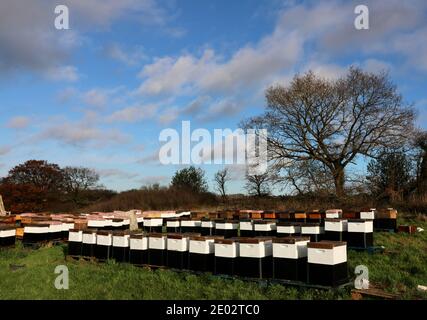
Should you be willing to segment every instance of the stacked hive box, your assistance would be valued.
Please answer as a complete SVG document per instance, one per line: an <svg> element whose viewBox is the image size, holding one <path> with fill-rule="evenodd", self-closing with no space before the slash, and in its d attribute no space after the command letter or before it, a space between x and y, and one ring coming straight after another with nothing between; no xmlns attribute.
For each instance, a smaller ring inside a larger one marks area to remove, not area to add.
<svg viewBox="0 0 427 320"><path fill-rule="evenodd" d="M62 230L63 232L62 223L59 221L47 221L49 222L45 222L49 225L49 234L48 239L51 240L61 240L62 238Z"/></svg>
<svg viewBox="0 0 427 320"><path fill-rule="evenodd" d="M129 259L130 263L137 265L142 265L149 264L148 245L148 237L146 234L142 233L138 233L130 235L129 246Z"/></svg>
<svg viewBox="0 0 427 320"><path fill-rule="evenodd" d="M144 231L148 233L162 233L163 225L163 219L161 218L144 218Z"/></svg>
<svg viewBox="0 0 427 320"><path fill-rule="evenodd" d="M167 235L160 233L150 233L148 236L148 246L149 264L153 266L166 266L166 260L167 254L166 256L167 244Z"/></svg>
<svg viewBox="0 0 427 320"><path fill-rule="evenodd" d="M232 220L216 220L215 223L215 235L218 236L222 236L226 238L230 238L239 236L238 235L238 229L239 225L238 221Z"/></svg>
<svg viewBox="0 0 427 320"><path fill-rule="evenodd" d="M374 220L375 218L375 213L376 209L363 209L360 213L360 219L369 220Z"/></svg>
<svg viewBox="0 0 427 320"><path fill-rule="evenodd" d="M181 224L181 222L179 219L175 218L173 219L168 219L166 222L166 227L167 233L177 233L181 232L180 228Z"/></svg>
<svg viewBox="0 0 427 320"><path fill-rule="evenodd" d="M224 237L212 236L191 236L190 239L189 246L188 269L190 270L204 272L213 272L214 252L214 243L215 239L223 238Z"/></svg>
<svg viewBox="0 0 427 320"><path fill-rule="evenodd" d="M8 225L0 225L0 247L13 246L15 243L16 234L16 230L14 226Z"/></svg>
<svg viewBox="0 0 427 320"><path fill-rule="evenodd" d="M271 277L272 273L272 239L267 237L257 237L255 238L239 238L239 258L237 274L243 277L258 278L262 279Z"/></svg>
<svg viewBox="0 0 427 320"><path fill-rule="evenodd" d="M111 229L116 230L114 231L123 230L124 228L124 219L112 219L111 224Z"/></svg>
<svg viewBox="0 0 427 320"><path fill-rule="evenodd" d="M279 238L273 239L273 278L294 281L298 281L307 282L307 245L310 240L310 237L287 237L285 238Z"/></svg>
<svg viewBox="0 0 427 320"><path fill-rule="evenodd" d="M302 223L306 223L307 218L307 214L302 210L297 210L293 215L293 220L296 222Z"/></svg>
<svg viewBox="0 0 427 320"><path fill-rule="evenodd" d="M233 276L236 273L239 254L239 246L237 237L230 239L215 239L214 246L215 257L214 258L214 274L221 274Z"/></svg>
<svg viewBox="0 0 427 320"><path fill-rule="evenodd" d="M294 211L288 210L285 211L277 212L277 217L279 222L292 222L294 217Z"/></svg>
<svg viewBox="0 0 427 320"><path fill-rule="evenodd" d="M239 223L240 235L242 237L253 237L254 235L254 224L253 220L249 219L240 219Z"/></svg>
<svg viewBox="0 0 427 320"><path fill-rule="evenodd" d="M396 231L397 229L397 210L390 208L389 209L383 210L379 210L376 215L376 217L374 221L374 228L379 231L384 230L389 230Z"/></svg>
<svg viewBox="0 0 427 320"><path fill-rule="evenodd" d="M203 218L201 221L201 227L200 231L202 236L213 236L215 232L215 221L210 220L210 218Z"/></svg>
<svg viewBox="0 0 427 320"><path fill-rule="evenodd" d="M294 222L278 222L277 225L277 233L276 233L278 237L292 236L296 236L301 234L301 224Z"/></svg>
<svg viewBox="0 0 427 320"><path fill-rule="evenodd" d="M262 215L263 219L271 219L273 220L277 218L277 213L274 211L265 211Z"/></svg>
<svg viewBox="0 0 427 320"><path fill-rule="evenodd" d="M112 245L113 245L112 250L112 258L113 258L118 262L125 262L129 261L130 241L130 233L127 231L116 231L113 233L112 240L113 240Z"/></svg>
<svg viewBox="0 0 427 320"><path fill-rule="evenodd" d="M140 216L137 216L137 219L138 229L142 229L141 230L143 229L144 222L143 224L144 220L144 217Z"/></svg>
<svg viewBox="0 0 427 320"><path fill-rule="evenodd" d="M69 230L74 229L74 223L72 219L67 218L62 220L62 239L64 239L64 240L68 239L69 234Z"/></svg>
<svg viewBox="0 0 427 320"><path fill-rule="evenodd" d="M367 248L373 246L373 220L353 219L348 219L348 225L347 242L349 247L360 248Z"/></svg>
<svg viewBox="0 0 427 320"><path fill-rule="evenodd" d="M308 283L315 285L331 286L334 287L347 282L348 280L347 257L347 247L345 242L322 241L320 242L307 244L308 250Z"/></svg>
<svg viewBox="0 0 427 320"><path fill-rule="evenodd" d="M332 219L334 219L341 218L343 213L342 209L327 209L325 213L325 218Z"/></svg>
<svg viewBox="0 0 427 320"><path fill-rule="evenodd" d="M80 256L82 253L83 230L72 229L69 230L68 243L68 254L72 256Z"/></svg>
<svg viewBox="0 0 427 320"><path fill-rule="evenodd" d="M97 259L101 261L105 261L109 259L112 255L112 250L113 240L112 231L97 231L96 244L95 250L94 254Z"/></svg>
<svg viewBox="0 0 427 320"><path fill-rule="evenodd" d="M310 223L318 223L322 225L323 225L324 220L325 216L325 212L323 212L319 210L314 210L311 212L307 213L307 222Z"/></svg>
<svg viewBox="0 0 427 320"><path fill-rule="evenodd" d="M324 235L324 227L319 223L305 223L301 225L301 235L304 236L309 236L311 240L311 242L317 242L321 240L323 235Z"/></svg>
<svg viewBox="0 0 427 320"><path fill-rule="evenodd" d="M181 232L184 233L200 233L201 231L201 219L197 218L193 218L191 219L182 219L181 222Z"/></svg>
<svg viewBox="0 0 427 320"><path fill-rule="evenodd" d="M272 221L264 220L255 220L254 223L254 232L255 236L267 236L272 237L276 236L276 223Z"/></svg>
<svg viewBox="0 0 427 320"><path fill-rule="evenodd" d="M171 268L178 269L186 269L188 260L189 240L190 234L168 234L167 237L167 242L166 246L167 250L167 266Z"/></svg>
<svg viewBox="0 0 427 320"><path fill-rule="evenodd" d="M83 231L82 244L82 256L87 258L94 257L94 255L96 244L96 230L85 230Z"/></svg>
<svg viewBox="0 0 427 320"><path fill-rule="evenodd" d="M50 225L46 223L29 223L25 225L24 230L23 243L25 244L29 244L48 241L50 238L50 232L49 234Z"/></svg>
<svg viewBox="0 0 427 320"><path fill-rule="evenodd" d="M325 221L325 240L338 241L346 241L347 230L348 228L348 223L346 219L340 218L333 218L335 219L326 218Z"/></svg>

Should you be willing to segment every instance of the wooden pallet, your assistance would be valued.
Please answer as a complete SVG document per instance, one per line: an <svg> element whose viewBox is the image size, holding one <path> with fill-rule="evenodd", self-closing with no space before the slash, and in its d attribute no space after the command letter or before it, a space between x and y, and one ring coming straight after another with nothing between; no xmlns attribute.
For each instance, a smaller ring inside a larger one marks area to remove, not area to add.
<svg viewBox="0 0 427 320"><path fill-rule="evenodd" d="M379 299L386 300L394 300L399 299L398 295L386 292L381 289L374 287L367 289L354 289L351 291L351 295L353 300L361 300L366 297L367 298Z"/></svg>

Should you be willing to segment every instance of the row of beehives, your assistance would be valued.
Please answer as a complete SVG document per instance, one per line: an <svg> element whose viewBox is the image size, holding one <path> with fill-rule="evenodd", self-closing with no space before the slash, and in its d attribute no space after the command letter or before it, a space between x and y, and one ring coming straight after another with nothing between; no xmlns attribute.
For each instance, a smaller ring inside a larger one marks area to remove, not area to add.
<svg viewBox="0 0 427 320"><path fill-rule="evenodd" d="M199 233L203 235L214 235L229 238L240 236L247 237L263 236L280 237L300 235L309 236L312 242L317 242L321 240L347 241L350 247L367 248L373 245L373 220L335 218L325 219L324 223L312 223L278 222L270 220L224 220L174 219L165 220L154 218L147 218L139 221L138 225L143 231L163 233L165 223L167 233ZM23 240L24 244L42 242L53 240L62 240L67 239L69 230L74 228L74 223L64 223L56 221L48 224L39 223L26 225L24 229ZM123 220L111 223L105 220L89 220L89 229L104 230L129 230L129 220ZM9 226L0 231L0 239L8 239L4 245L9 242L11 237L17 235L14 227Z"/></svg>
<svg viewBox="0 0 427 320"><path fill-rule="evenodd" d="M70 230L68 246L68 254L72 256L92 257L102 261L113 259L119 262L129 262L136 265L146 265L176 269L244 277L266 279L278 279L292 281L307 282L313 285L336 286L348 281L347 258L347 246L345 242L333 241L324 241L312 243L309 237L286 237L282 238L260 237L251 238L243 237L225 239L220 236L202 236L198 234L130 233L121 231L114 232L89 230Z"/></svg>

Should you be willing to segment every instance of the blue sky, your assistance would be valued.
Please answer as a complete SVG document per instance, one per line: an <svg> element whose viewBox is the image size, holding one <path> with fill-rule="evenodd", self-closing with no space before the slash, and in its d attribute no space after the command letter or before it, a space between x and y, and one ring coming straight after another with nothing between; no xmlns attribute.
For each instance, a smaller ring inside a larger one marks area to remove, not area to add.
<svg viewBox="0 0 427 320"><path fill-rule="evenodd" d="M70 9L70 30L55 30L54 25L54 9L59 1L47 0L4 0L0 5L0 176L4 176L12 167L28 159L45 159L63 166L82 165L96 169L101 174L104 185L115 190L138 188L144 184L158 182L165 185L179 166L163 166L158 163L159 133L164 128L180 128L182 120L190 120L192 128L228 128L235 129L243 118L262 113L265 103L263 93L268 86L278 83L286 85L295 74L311 70L325 77L339 77L351 65L357 65L369 71L388 70L407 102L415 104L419 111L418 126L427 128L427 40L427 3L423 1L363 1L370 9L370 29L362 31L354 29L354 8L360 2L344 1L299 1L147 0L62 0ZM232 168L233 180L228 191L242 192L242 169ZM222 166L204 165L210 185L214 172ZM357 168L363 172L363 164Z"/></svg>

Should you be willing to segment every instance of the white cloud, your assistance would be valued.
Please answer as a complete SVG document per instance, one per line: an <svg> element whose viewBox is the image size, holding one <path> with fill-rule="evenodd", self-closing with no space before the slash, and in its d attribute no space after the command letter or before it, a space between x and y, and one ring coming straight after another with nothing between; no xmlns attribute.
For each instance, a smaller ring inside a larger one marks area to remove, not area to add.
<svg viewBox="0 0 427 320"><path fill-rule="evenodd" d="M87 145L95 147L104 147L111 144L122 144L128 142L128 136L117 130L112 129L104 130L99 128L94 124L89 121L71 122L64 122L60 123L56 123L44 129L41 133L36 136L36 140L40 141L51 140L55 140L73 146L85 146Z"/></svg>
<svg viewBox="0 0 427 320"><path fill-rule="evenodd" d="M139 175L140 174L127 172L119 169L99 169L95 171L97 171L101 177L105 178L109 178L114 177L124 179L133 179L139 176Z"/></svg>
<svg viewBox="0 0 427 320"><path fill-rule="evenodd" d="M158 105L136 105L138 106L133 106L122 109L115 112L108 117L106 121L113 122L127 122L131 123L138 122L145 119L152 118L155 114L158 108Z"/></svg>
<svg viewBox="0 0 427 320"><path fill-rule="evenodd" d="M53 27L53 21L55 17L54 10L59 2L52 0L1 0L0 5L0 70L2 74L26 71L35 74L46 76L55 80L75 81L78 77L76 70L68 65L73 49L85 42L84 32L91 32L95 29L107 30L112 24L121 19L131 20L143 27L154 27L158 30L163 30L168 33L177 29L169 26L173 18L172 7L159 6L157 0L63 0L60 4L68 5L71 17L70 22L71 30L59 31Z"/></svg>
<svg viewBox="0 0 427 320"><path fill-rule="evenodd" d="M142 47L138 47L130 49L128 48L122 48L118 43L114 43L107 45L104 49L105 54L109 57L113 59L123 63L129 66L135 66L139 64L147 58L143 51Z"/></svg>
<svg viewBox="0 0 427 320"><path fill-rule="evenodd" d="M9 153L12 149L10 146L0 146L0 156L3 156Z"/></svg>
<svg viewBox="0 0 427 320"><path fill-rule="evenodd" d="M6 125L8 128L17 129L22 129L26 128L30 124L30 120L28 117L22 116L18 116L10 119Z"/></svg>
<svg viewBox="0 0 427 320"><path fill-rule="evenodd" d="M69 102L72 98L77 96L78 94L78 90L72 87L68 87L60 91L56 96L57 101L61 103L65 103Z"/></svg>
<svg viewBox="0 0 427 320"><path fill-rule="evenodd" d="M62 66L58 67L53 67L49 68L45 71L45 75L47 79L55 81L63 81L74 82L78 80L79 79L79 75L76 67L72 66Z"/></svg>
<svg viewBox="0 0 427 320"><path fill-rule="evenodd" d="M99 108L104 106L106 105L108 96L106 92L100 89L92 89L83 94L83 99L85 103L91 106L97 107Z"/></svg>

